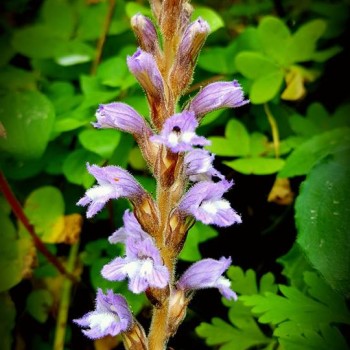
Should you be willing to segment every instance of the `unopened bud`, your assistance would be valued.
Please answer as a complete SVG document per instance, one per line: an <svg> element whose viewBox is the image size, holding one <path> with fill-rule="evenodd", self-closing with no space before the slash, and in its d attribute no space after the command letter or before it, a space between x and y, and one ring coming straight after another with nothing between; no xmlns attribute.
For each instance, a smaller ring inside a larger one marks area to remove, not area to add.
<svg viewBox="0 0 350 350"><path fill-rule="evenodd" d="M131 22L132 28L138 40L139 45L141 49L149 53L154 54L158 53L159 48L158 45L158 37L157 32L151 20L139 13L131 18Z"/></svg>
<svg viewBox="0 0 350 350"><path fill-rule="evenodd" d="M179 326L185 318L188 304L191 298L186 297L184 290L174 290L170 296L169 305L169 314L168 331L168 335L171 336L175 334Z"/></svg>

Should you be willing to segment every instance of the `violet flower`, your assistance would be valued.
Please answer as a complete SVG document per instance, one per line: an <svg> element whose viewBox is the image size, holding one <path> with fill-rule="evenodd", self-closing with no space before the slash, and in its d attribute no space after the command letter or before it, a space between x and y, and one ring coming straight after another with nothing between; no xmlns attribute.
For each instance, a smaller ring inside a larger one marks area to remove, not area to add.
<svg viewBox="0 0 350 350"><path fill-rule="evenodd" d="M193 111L196 115L198 117L202 116L214 110L222 108L232 108L242 106L250 102L248 100L244 100L244 96L243 91L240 85L236 79L231 82L217 82L209 84L202 89L192 100L189 105L188 110Z"/></svg>
<svg viewBox="0 0 350 350"><path fill-rule="evenodd" d="M186 173L189 177L190 181L194 182L201 181L207 181L211 180L213 176L220 178L221 180L225 179L223 175L213 167L213 162L215 156L206 150L200 149L194 149L185 154L184 161L186 167Z"/></svg>
<svg viewBox="0 0 350 350"><path fill-rule="evenodd" d="M123 218L124 226L120 228L111 235L108 239L110 243L126 242L127 238L133 238L137 240L144 240L150 236L144 231L134 215L134 213L127 209L124 213Z"/></svg>
<svg viewBox="0 0 350 350"><path fill-rule="evenodd" d="M187 151L191 150L195 146L202 146L211 144L207 139L201 136L196 135L195 130L198 125L198 123L193 112L184 111L184 112L176 114L167 119L164 124L160 134L151 136L150 140L154 142L162 144L168 147L174 153Z"/></svg>
<svg viewBox="0 0 350 350"><path fill-rule="evenodd" d="M153 55L138 48L134 55L127 57L127 64L130 70L138 80L140 84L146 92L148 94L155 98L159 99L160 95L162 98L164 90L162 77L155 60Z"/></svg>
<svg viewBox="0 0 350 350"><path fill-rule="evenodd" d="M218 260L212 259L211 258L200 260L189 267L183 274L177 283L177 288L186 291L210 288L218 288L220 293L227 299L232 299L237 300L237 295L231 288L231 284L229 280L221 275L227 270L231 263L231 258L222 257Z"/></svg>
<svg viewBox="0 0 350 350"><path fill-rule="evenodd" d="M108 335L115 336L120 333L127 331L132 326L133 318L126 301L124 297L118 294L114 294L112 290L108 290L105 295L101 289L98 288L96 300L95 310L86 314L86 315L79 319L74 320L74 322L84 328L82 331L86 336L92 339L98 339Z"/></svg>
<svg viewBox="0 0 350 350"><path fill-rule="evenodd" d="M108 200L112 199L116 199L124 197L131 199L146 195L146 193L139 183L125 170L117 166L112 166L100 167L96 165L91 165L87 164L87 168L90 174L92 174L97 180L98 184L87 190L84 197L83 197L78 201L77 205L84 206L88 205L87 218L90 218L102 209Z"/></svg>
<svg viewBox="0 0 350 350"><path fill-rule="evenodd" d="M179 211L185 214L194 216L198 220L206 224L214 224L222 227L229 226L235 223L241 223L241 217L231 208L230 204L227 200L222 198L223 194L231 187L233 183L226 180L223 180L217 183L206 181L202 181L196 184L192 187L189 190L183 197L178 207Z"/></svg>
<svg viewBox="0 0 350 350"><path fill-rule="evenodd" d="M129 289L136 294L143 292L149 287L160 288L164 288L169 282L169 270L164 266L158 249L155 245L152 238L148 238L143 240L136 240L129 237L126 241L126 255L124 258L118 257L103 267L101 272L103 277L108 280L115 281L121 281L128 277L129 279Z"/></svg>
<svg viewBox="0 0 350 350"><path fill-rule="evenodd" d="M139 115L137 111L128 105L124 103L118 102L106 104L101 104L98 109L96 113L97 123L93 123L94 127L99 128L114 128L130 133L134 135L140 135L146 130L151 131L143 118Z"/></svg>

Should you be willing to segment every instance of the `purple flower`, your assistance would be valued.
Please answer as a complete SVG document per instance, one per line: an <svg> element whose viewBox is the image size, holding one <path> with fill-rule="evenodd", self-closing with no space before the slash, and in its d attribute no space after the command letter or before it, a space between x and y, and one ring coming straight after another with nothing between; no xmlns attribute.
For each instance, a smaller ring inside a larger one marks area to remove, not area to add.
<svg viewBox="0 0 350 350"><path fill-rule="evenodd" d="M164 90L162 78L153 55L142 50L138 48L134 55L127 57L127 62L129 69L135 76L145 91L154 98L158 98L163 95Z"/></svg>
<svg viewBox="0 0 350 350"><path fill-rule="evenodd" d="M145 51L153 54L158 51L158 37L157 32L151 20L140 13L138 13L131 18L131 25L137 37L140 47Z"/></svg>
<svg viewBox="0 0 350 350"><path fill-rule="evenodd" d="M206 181L211 180L212 176L215 176L223 180L224 176L218 171L214 169L213 165L214 155L207 151L202 149L194 149L185 154L184 161L186 165L186 173L189 177L190 180L194 182L199 181Z"/></svg>
<svg viewBox="0 0 350 350"><path fill-rule="evenodd" d="M174 115L167 119L164 124L161 133L158 135L154 135L149 139L154 142L166 145L173 153L188 151L192 149L196 145L200 146L209 145L210 141L201 136L195 135L195 130L198 125L198 123L193 112L184 111L184 112Z"/></svg>
<svg viewBox="0 0 350 350"><path fill-rule="evenodd" d="M77 204L83 206L89 205L87 212L87 218L90 218L102 209L108 200L112 199L116 199L124 197L131 199L137 199L147 194L137 181L125 170L116 166L112 166L100 167L96 165L91 165L87 164L88 171L96 178L98 185L96 185L86 191L85 196L80 199Z"/></svg>
<svg viewBox="0 0 350 350"><path fill-rule="evenodd" d="M169 283L169 273L167 268L163 264L159 251L155 245L153 239L149 238L141 240L137 240L129 237L126 242L126 255L124 258L118 257L103 267L101 272L103 277L112 281L119 281L124 280L127 276L129 279L129 289L134 293L138 294L150 287L159 288L163 288Z"/></svg>
<svg viewBox="0 0 350 350"><path fill-rule="evenodd" d="M144 119L133 108L126 104L118 102L106 104L101 104L96 112L97 122L92 124L97 128L114 128L118 129L122 131L128 132L134 135L141 135L145 130L149 130L151 132Z"/></svg>
<svg viewBox="0 0 350 350"><path fill-rule="evenodd" d="M193 99L190 103L188 109L196 114L196 116L202 116L214 110L222 108L232 108L242 106L250 102L248 100L244 100L244 97L242 89L239 83L235 79L231 82L220 82L212 83L204 87Z"/></svg>
<svg viewBox="0 0 350 350"><path fill-rule="evenodd" d="M79 319L73 321L85 329L81 330L86 336L92 339L98 339L108 335L115 336L120 333L128 330L131 326L133 322L133 318L126 301L124 297L118 294L114 294L112 290L108 290L104 295L102 290L98 288L95 310L86 314L86 315Z"/></svg>
<svg viewBox="0 0 350 350"><path fill-rule="evenodd" d="M124 213L123 218L124 226L120 228L111 235L108 239L110 243L126 242L127 238L133 238L137 240L144 240L150 236L144 231L134 215L134 213L127 209Z"/></svg>
<svg viewBox="0 0 350 350"><path fill-rule="evenodd" d="M221 257L219 260L211 259L210 258L201 260L190 266L183 274L177 283L177 288L185 291L209 288L218 288L220 292L225 298L237 300L237 296L235 292L231 290L231 284L229 280L221 275L227 270L231 263L231 258Z"/></svg>
<svg viewBox="0 0 350 350"><path fill-rule="evenodd" d="M224 180L217 183L206 181L202 181L194 185L183 197L178 207L179 211L186 214L195 216L194 217L198 220L206 224L214 224L222 227L231 225L235 223L241 223L241 217L230 207L230 203L221 196L232 186L232 182Z"/></svg>

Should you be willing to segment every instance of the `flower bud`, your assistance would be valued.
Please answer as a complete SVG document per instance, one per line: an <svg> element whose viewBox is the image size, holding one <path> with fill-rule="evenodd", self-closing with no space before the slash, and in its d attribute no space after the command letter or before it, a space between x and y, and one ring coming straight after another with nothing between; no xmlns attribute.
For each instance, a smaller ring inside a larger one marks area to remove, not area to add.
<svg viewBox="0 0 350 350"><path fill-rule="evenodd" d="M244 94L242 88L236 79L231 82L218 82L212 83L204 87L193 99L190 103L188 110L192 111L196 114L197 118L202 116L214 110L222 108L233 108L245 105L245 104L249 103L249 100L244 100Z"/></svg>
<svg viewBox="0 0 350 350"><path fill-rule="evenodd" d="M131 17L131 25L134 32L137 38L139 45L141 49L149 53L153 54L157 54L159 50L158 43L158 37L157 32L151 20L139 13Z"/></svg>

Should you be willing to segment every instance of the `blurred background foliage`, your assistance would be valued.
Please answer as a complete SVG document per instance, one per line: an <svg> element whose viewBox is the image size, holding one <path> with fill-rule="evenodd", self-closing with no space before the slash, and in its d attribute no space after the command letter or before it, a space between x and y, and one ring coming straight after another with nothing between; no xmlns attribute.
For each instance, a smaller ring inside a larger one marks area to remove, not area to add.
<svg viewBox="0 0 350 350"><path fill-rule="evenodd" d="M350 318L346 303L350 295L349 185L350 105L347 85L349 81L349 1L233 0L192 2L195 9L193 18L201 16L210 23L211 33L202 51L192 85L179 103L179 109L204 85L213 81L238 79L252 103L238 110L221 110L210 113L203 121L199 131L213 142L207 149L216 154L216 165L227 177L235 179L236 187L228 197L243 219L243 225L223 230L198 224L191 229L179 262L179 271L202 257L232 256L235 264L228 272L233 288L241 296L236 303L221 302L216 292L199 292L179 333L170 345L177 349L212 348L224 350L265 349L348 349L345 336L349 331ZM150 315L150 306L144 295L136 296L129 292L125 284L108 282L100 276L101 266L123 252L121 246L108 244L106 237L122 224L122 214L129 204L124 200L113 202L93 220L84 221L82 210L74 204L95 181L86 171L86 162L100 165L115 164L130 169L150 193L155 193L155 184L132 137L115 130L95 130L91 125L98 104L116 101L127 102L148 119L148 111L143 92L127 69L125 58L136 50L136 41L130 27L130 17L139 12L151 17L148 3L144 1L108 0L5 0L0 3L0 145L1 189L8 192L6 178L14 193L0 197L0 349L90 349L105 350L118 348L120 340L107 338L93 342L86 340L71 320L91 309L96 288L110 288L125 295L140 320L147 325ZM31 227L28 233L23 217L27 218ZM14 197L22 204L14 210ZM59 273L57 266L65 269L67 274Z"/></svg>

